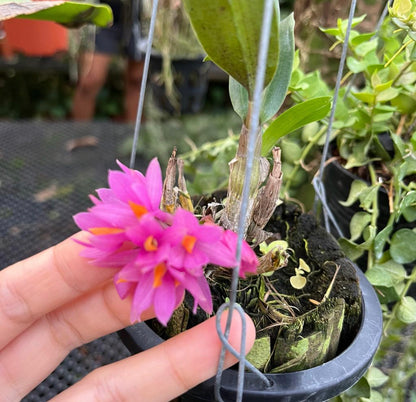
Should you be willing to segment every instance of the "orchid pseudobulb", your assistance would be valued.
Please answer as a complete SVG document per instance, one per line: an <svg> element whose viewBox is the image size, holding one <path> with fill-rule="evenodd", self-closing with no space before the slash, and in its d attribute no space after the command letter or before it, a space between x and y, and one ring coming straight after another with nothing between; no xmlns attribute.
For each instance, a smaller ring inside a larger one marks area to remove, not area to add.
<svg viewBox="0 0 416 402"><path fill-rule="evenodd" d="M204 274L204 268L208 263L230 268L237 266L236 255L237 235L233 232L227 231L211 222L200 223L196 216L180 207L172 214L162 211L160 207L163 187L161 169L156 158L150 162L145 176L139 172L128 168L119 162L122 171L110 171L108 179L110 188L97 190L98 197L90 196L94 206L87 211L73 216L77 225L91 234L81 254L99 266L120 268L114 278L116 288L121 298L125 298L130 292L134 296L131 311L131 322L139 321L143 311L153 306L157 319L165 326L186 290L194 297L194 313L199 306L209 314L212 314L212 302L210 290ZM258 263L256 255L245 241L242 248L240 273L243 277L247 272L255 273Z"/></svg>

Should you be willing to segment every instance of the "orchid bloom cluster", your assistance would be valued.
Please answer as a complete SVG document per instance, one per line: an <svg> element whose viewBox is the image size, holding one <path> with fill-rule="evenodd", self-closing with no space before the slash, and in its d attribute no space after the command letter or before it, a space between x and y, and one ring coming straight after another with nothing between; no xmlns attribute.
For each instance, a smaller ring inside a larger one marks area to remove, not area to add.
<svg viewBox="0 0 416 402"><path fill-rule="evenodd" d="M224 229L209 221L201 223L193 213L179 207L171 214L160 209L163 187L161 169L156 157L150 162L145 176L140 172L130 169L118 162L122 171L110 171L108 178L110 188L97 189L98 197L90 196L94 206L87 211L73 216L76 224L91 235L81 254L95 264L104 267L119 267L114 279L119 296L123 299L132 293L131 322L140 321L142 312L153 306L156 317L165 326L187 290L194 297L194 314L199 306L209 314L213 313L212 300L208 283L204 275L204 267L209 264L232 268L237 266L236 256L237 236L234 232ZM243 241L240 266L240 275L244 276L246 272L255 273L258 263L256 255L247 243Z"/></svg>

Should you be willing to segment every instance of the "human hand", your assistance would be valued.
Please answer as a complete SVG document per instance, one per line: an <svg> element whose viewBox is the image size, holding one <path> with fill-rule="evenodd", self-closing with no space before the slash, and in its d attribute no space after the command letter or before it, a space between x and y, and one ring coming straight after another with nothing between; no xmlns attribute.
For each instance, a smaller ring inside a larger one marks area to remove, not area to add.
<svg viewBox="0 0 416 402"><path fill-rule="evenodd" d="M65 357L74 348L131 324L129 320L131 298L121 300L117 293L112 278L117 270L93 266L85 259L79 256L82 247L71 238L24 261L19 262L0 272L0 402L18 402L49 374ZM221 344L215 329L215 317L149 350L112 364L98 368L74 385L54 398L54 402L63 401L138 401L166 401L172 399L205 380L215 375ZM230 334L230 343L238 352L240 343L241 320L238 314L234 314ZM246 351L252 346L255 336L255 330L252 321L247 317L247 334ZM235 363L236 359L227 352L226 368ZM142 320L154 317L153 310L143 312ZM78 239L86 238L84 232L73 236ZM222 320L225 325L226 313Z"/></svg>

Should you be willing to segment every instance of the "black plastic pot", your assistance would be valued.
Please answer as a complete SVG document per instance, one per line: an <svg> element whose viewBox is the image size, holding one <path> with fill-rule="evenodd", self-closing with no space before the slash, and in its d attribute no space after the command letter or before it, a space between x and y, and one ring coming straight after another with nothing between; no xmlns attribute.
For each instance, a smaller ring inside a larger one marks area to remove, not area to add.
<svg viewBox="0 0 416 402"><path fill-rule="evenodd" d="M266 374L273 386L267 388L253 373L246 373L244 387L244 401L249 402L274 401L283 401L292 402L297 401L320 402L338 395L352 386L360 379L369 366L377 350L382 334L382 315L379 302L373 288L361 271L356 267L358 277L359 277L363 303L362 321L357 335L348 348L335 358L319 366L306 370L296 372L276 374ZM132 354L139 353L164 341L143 322L129 327L119 332L120 337ZM181 397L181 401L214 401L214 379L210 379L192 389ZM236 401L237 370L229 369L223 372L221 394L225 401Z"/></svg>
<svg viewBox="0 0 416 402"><path fill-rule="evenodd" d="M336 220L339 227L346 238L350 237L350 222L354 214L361 210L358 201L348 208L340 204L340 201L346 201L349 194L352 182L361 178L347 170L335 160L326 166L324 173L323 180L326 196L327 203ZM381 187L378 193L379 201L379 216L377 222L377 226L381 228L385 227L389 218L389 206L388 195L384 189ZM331 232L335 237L339 237L338 233L331 223Z"/></svg>
<svg viewBox="0 0 416 402"><path fill-rule="evenodd" d="M346 169L336 160L326 166L324 173L323 180L326 196L327 203L339 227L346 238L350 238L350 222L354 214L362 210L357 202L349 207L342 206L339 202L347 200L350 191L351 183L355 180L359 180L360 178ZM378 231L382 230L387 224L390 217L388 195L385 189L380 187L378 194L378 201L379 215L377 219L377 223ZM408 228L413 229L415 226L415 222L407 222L402 218L394 224L394 230L396 231L402 228ZM362 267L367 267L367 257L364 255L357 260L358 265ZM339 238L339 235L331 221L330 223L330 230L334 237ZM416 286L414 283L407 294L416 298ZM403 264L408 274L412 272L414 264Z"/></svg>

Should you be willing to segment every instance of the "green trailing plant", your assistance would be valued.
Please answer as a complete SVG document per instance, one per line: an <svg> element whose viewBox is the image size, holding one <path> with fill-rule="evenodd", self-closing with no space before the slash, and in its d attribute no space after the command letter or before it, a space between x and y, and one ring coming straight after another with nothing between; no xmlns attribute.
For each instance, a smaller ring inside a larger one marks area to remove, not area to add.
<svg viewBox="0 0 416 402"><path fill-rule="evenodd" d="M359 209L350 220L350 236L338 240L351 259L360 261L366 271L366 275L377 291L384 310L384 336L380 349L380 355L386 354L399 333L397 329L416 322L416 301L410 293L416 278L415 228L416 216L416 104L414 100L416 92L416 48L415 43L416 1L396 0L379 32L362 33L354 28L364 20L365 16L355 18L348 45L347 67L342 81L330 140L333 157L342 165L356 175L357 179L352 183L348 198L342 201L344 208L358 205ZM392 368L388 378L375 367L352 389L335 400L385 400L377 389L384 390L395 387L385 394L390 395L387 400L401 400L409 375L401 376L403 368L398 366L396 371ZM294 173L302 171L324 140L328 122L324 119L317 124L309 125L310 132L298 132L296 136L287 137L296 147L296 158L292 162L293 168L284 188L286 194L293 190ZM331 95L334 91L321 77L317 70L306 74L296 65L290 85L291 97L296 102L303 102L311 97ZM335 40L332 49L344 43L348 21L339 19L336 27L321 30ZM383 210L388 212L385 221L381 217ZM375 361L381 365L379 355Z"/></svg>
<svg viewBox="0 0 416 402"><path fill-rule="evenodd" d="M356 259L365 253L367 258L367 275L374 285L385 288L379 292L384 295L384 302L399 301L399 310L412 309L413 321L416 321L416 301L401 294L416 260L413 244L416 239L415 223L416 217L416 185L414 180L416 172L416 136L415 132L416 116L416 104L413 100L416 89L415 43L407 31L399 30L389 18L375 39L368 41L377 33L363 34L353 31L349 43L350 55L346 62L349 69L344 78L345 85L340 95L340 103L335 120L335 151L346 169L350 169L360 176L352 184L348 199L342 203L346 208L358 202L361 210L354 215L350 224L350 238L341 240L342 244L352 258ZM379 191L385 192L388 205L389 217L387 223L382 226L377 222L382 209ZM344 36L345 22L340 22L337 28L323 30L341 42ZM353 76L358 85L346 85ZM357 25L364 17L354 20ZM407 268L407 274L404 264L411 264Z"/></svg>

